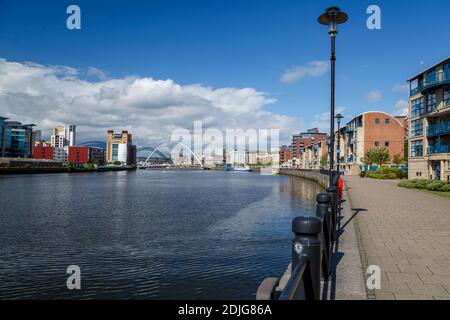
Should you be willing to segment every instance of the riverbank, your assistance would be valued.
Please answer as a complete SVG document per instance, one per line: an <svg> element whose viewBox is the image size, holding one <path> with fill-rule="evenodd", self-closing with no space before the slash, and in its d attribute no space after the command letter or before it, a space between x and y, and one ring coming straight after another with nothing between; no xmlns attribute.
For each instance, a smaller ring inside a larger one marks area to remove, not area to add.
<svg viewBox="0 0 450 320"><path fill-rule="evenodd" d="M103 167L89 169L79 168L73 168L67 167L61 166L63 167L0 167L0 175L21 174L37 174L60 173L80 173L95 172L118 171L127 171L136 170L136 167L132 166L125 166Z"/></svg>
<svg viewBox="0 0 450 320"><path fill-rule="evenodd" d="M313 181L317 182L318 184L324 188L327 188L329 184L329 176L321 173L319 171L305 170L280 170L279 173L280 174L299 177L302 178Z"/></svg>

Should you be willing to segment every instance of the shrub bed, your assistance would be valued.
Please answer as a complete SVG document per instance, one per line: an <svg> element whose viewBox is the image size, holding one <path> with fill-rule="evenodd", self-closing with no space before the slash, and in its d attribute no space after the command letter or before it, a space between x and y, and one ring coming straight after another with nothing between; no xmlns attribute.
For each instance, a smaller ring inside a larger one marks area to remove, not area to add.
<svg viewBox="0 0 450 320"><path fill-rule="evenodd" d="M366 172L366 177L372 178L375 179L403 179L407 177L407 172L399 168L381 167L374 171L373 170Z"/></svg>
<svg viewBox="0 0 450 320"><path fill-rule="evenodd" d="M433 191L450 192L450 183L448 182L441 181L435 180L405 180L407 181L402 181L398 183L399 188L400 187L409 188L424 189L426 190Z"/></svg>

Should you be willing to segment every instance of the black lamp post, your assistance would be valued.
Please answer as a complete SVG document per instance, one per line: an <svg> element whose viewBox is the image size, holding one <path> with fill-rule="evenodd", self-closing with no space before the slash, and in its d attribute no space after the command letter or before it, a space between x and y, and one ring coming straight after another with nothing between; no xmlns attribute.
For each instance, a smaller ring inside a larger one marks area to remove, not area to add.
<svg viewBox="0 0 450 320"><path fill-rule="evenodd" d="M329 29L329 33L331 40L331 55L330 59L331 63L331 95L330 118L330 155L329 182L329 186L332 187L333 185L334 151L334 138L335 106L335 62L336 58L335 53L335 39L338 32L337 30L338 24L344 23L349 19L346 13L340 11L339 7L330 7L318 18L318 22L324 25L328 25Z"/></svg>
<svg viewBox="0 0 450 320"><path fill-rule="evenodd" d="M340 145L340 126L341 120L345 117L341 116L343 115L339 113L335 115L335 119L337 120L338 128L337 132L338 132L337 150L337 169L339 173L340 171L340 156L341 152Z"/></svg>

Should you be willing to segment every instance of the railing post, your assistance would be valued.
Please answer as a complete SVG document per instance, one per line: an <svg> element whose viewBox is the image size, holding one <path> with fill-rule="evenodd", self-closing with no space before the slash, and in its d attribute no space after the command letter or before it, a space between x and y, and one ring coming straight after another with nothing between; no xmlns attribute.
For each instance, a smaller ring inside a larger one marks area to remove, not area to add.
<svg viewBox="0 0 450 320"><path fill-rule="evenodd" d="M330 198L330 202L331 220L331 240L333 243L336 239L336 234L337 218L338 204L337 193L337 189L334 187L330 187L332 188L327 188L326 190Z"/></svg>
<svg viewBox="0 0 450 320"><path fill-rule="evenodd" d="M332 222L330 210L330 195L327 193L319 193L316 197L317 202L316 211L316 216L322 220L322 231L319 237L323 243L322 251L323 255L322 264L324 278L327 279L331 272L331 253L332 231Z"/></svg>
<svg viewBox="0 0 450 320"><path fill-rule="evenodd" d="M318 236L322 230L322 221L320 218L312 216L301 216L295 218L292 223L292 230L295 235L292 244L292 270L294 270L299 262L300 256L305 256L309 262L303 278L305 291L305 298L308 300L320 300L320 282L322 251L322 243Z"/></svg>

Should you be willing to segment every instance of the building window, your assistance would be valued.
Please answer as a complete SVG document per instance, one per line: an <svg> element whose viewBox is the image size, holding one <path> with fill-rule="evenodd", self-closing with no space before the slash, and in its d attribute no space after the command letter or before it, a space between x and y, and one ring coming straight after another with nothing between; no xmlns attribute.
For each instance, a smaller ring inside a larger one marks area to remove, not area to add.
<svg viewBox="0 0 450 320"><path fill-rule="evenodd" d="M414 116L418 116L424 113L424 101L423 97L422 97L412 101L411 106L411 115Z"/></svg>
<svg viewBox="0 0 450 320"><path fill-rule="evenodd" d="M380 123L380 119L379 118L375 118L375 124L379 124Z"/></svg>
<svg viewBox="0 0 450 320"><path fill-rule="evenodd" d="M386 141L385 144L385 148L388 148L389 146L389 141Z"/></svg>
<svg viewBox="0 0 450 320"><path fill-rule="evenodd" d="M450 104L450 87L448 87L444 89L444 104L445 106L449 106Z"/></svg>
<svg viewBox="0 0 450 320"><path fill-rule="evenodd" d="M390 119L389 118L385 118L384 123L386 124L390 124Z"/></svg>
<svg viewBox="0 0 450 320"><path fill-rule="evenodd" d="M375 141L374 143L375 147L379 147L379 141Z"/></svg>
<svg viewBox="0 0 450 320"><path fill-rule="evenodd" d="M411 135L412 137L416 136L423 135L423 119L418 119L420 120L411 121Z"/></svg>
<svg viewBox="0 0 450 320"><path fill-rule="evenodd" d="M411 157L419 157L423 156L423 141L421 140L414 140L416 141L411 141Z"/></svg>
<svg viewBox="0 0 450 320"><path fill-rule="evenodd" d="M429 93L427 99L427 112L431 112L435 109L437 104L436 103L436 93Z"/></svg>

